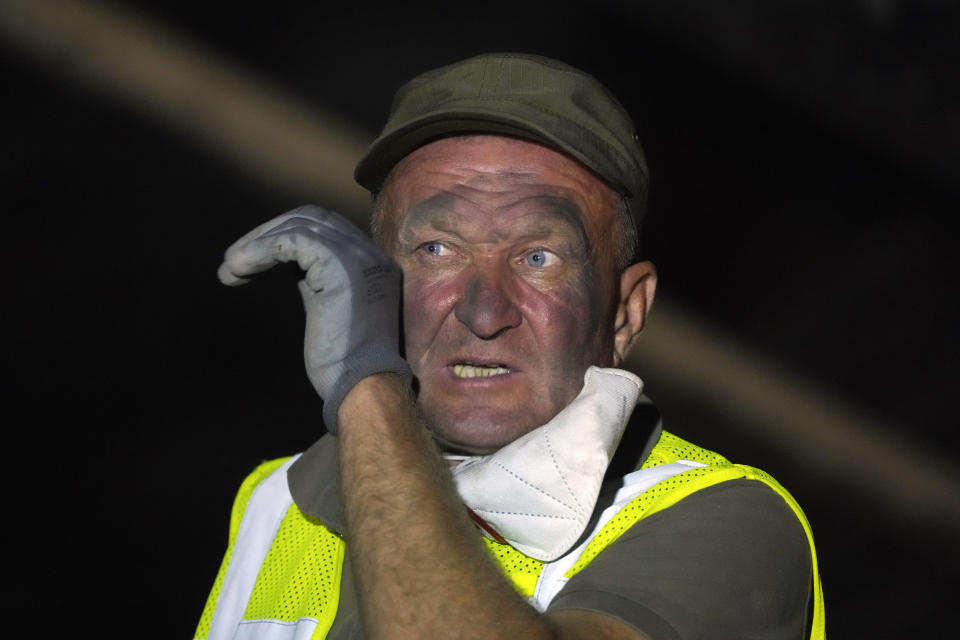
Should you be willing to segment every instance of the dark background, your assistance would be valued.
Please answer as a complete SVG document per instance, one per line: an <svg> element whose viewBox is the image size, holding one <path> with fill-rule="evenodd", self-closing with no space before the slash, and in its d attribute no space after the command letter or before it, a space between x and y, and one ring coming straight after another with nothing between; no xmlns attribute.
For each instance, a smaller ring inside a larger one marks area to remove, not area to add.
<svg viewBox="0 0 960 640"><path fill-rule="evenodd" d="M715 10L695 2L602 2L596 5L479 4L351 6L141 2L95 5L133 13L233 63L308 105L318 105L374 137L396 87L417 72L487 50L518 50L554 56L596 74L630 108L647 152L653 182L643 248L660 269L660 297L718 332L878 419L922 455L952 462L958 370L958 281L953 219L960 203L960 90L956 81L960 10L955 2L842 1L739 2ZM220 286L214 275L225 247L255 224L302 203L302 194L267 182L170 121L150 115L94 83L63 71L70 63L36 56L9 38L0 43L4 84L2 161L6 367L10 513L7 528L19 620L29 627L52 618L81 636L190 637L225 547L230 500L243 476L260 461L304 449L319 433L319 404L301 369L302 314L291 271L279 271L240 291ZM719 415L680 388L647 376L640 370L672 431L773 473L803 504L817 537L832 638L936 636L947 630L958 586L956 494L944 496L942 517L907 518L886 502L887 487L900 482L904 470L877 468L872 492L844 485L842 464L831 474L810 471L809 453L793 456L750 440L732 417ZM0 5L9 18L17 2Z"/></svg>

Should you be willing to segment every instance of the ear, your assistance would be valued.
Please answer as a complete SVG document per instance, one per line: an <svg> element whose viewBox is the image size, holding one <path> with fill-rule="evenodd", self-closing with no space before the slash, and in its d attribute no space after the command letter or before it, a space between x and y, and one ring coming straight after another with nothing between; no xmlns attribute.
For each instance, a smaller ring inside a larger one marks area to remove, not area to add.
<svg viewBox="0 0 960 640"><path fill-rule="evenodd" d="M615 318L614 337L614 366L619 366L626 358L643 328L654 299L657 279L656 269L651 262L645 261L632 265L622 272L620 280L620 297Z"/></svg>

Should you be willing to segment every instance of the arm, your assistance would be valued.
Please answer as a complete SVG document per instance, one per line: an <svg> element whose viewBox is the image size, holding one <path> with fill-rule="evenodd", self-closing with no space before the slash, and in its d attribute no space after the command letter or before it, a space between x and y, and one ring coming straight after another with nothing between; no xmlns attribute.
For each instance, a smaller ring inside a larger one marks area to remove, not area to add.
<svg viewBox="0 0 960 640"><path fill-rule="evenodd" d="M410 392L399 376L377 375L364 379L351 390L341 406L339 444L342 493L348 531L348 547L354 566L361 612L369 638L477 637L488 638L575 638L644 639L637 631L614 618L584 610L567 610L544 616L525 603L489 558L453 487L449 472L434 443L417 418Z"/></svg>

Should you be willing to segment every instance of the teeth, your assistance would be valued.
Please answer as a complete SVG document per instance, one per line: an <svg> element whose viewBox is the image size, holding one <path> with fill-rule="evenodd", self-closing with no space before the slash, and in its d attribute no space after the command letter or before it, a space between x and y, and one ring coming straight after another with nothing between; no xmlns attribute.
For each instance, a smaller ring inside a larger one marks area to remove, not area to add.
<svg viewBox="0 0 960 640"><path fill-rule="evenodd" d="M488 377L506 374L510 372L507 368L499 366L482 366L463 364L458 364L454 366L454 373L459 378L467 378Z"/></svg>

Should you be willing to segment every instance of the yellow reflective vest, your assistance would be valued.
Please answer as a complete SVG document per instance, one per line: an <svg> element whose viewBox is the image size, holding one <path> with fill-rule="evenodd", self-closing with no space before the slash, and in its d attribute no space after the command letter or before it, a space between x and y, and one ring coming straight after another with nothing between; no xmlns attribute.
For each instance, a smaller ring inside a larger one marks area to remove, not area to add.
<svg viewBox="0 0 960 640"><path fill-rule="evenodd" d="M228 547L194 636L198 639L213 640L256 638L324 639L336 617L345 549L345 541L318 520L302 513L293 501L286 480L286 471L294 457L265 462L246 478L238 492L232 510ZM812 531L799 505L777 481L761 470L729 462L723 457L664 431L639 470L628 475L613 505L605 510L591 536L560 559L545 563L526 556L510 547L485 538L485 543L519 594L540 611L544 611L563 585L636 522L671 506L696 491L728 480L747 479L763 482L784 499L802 524L810 546L813 578L813 613L810 640L825 639L823 597Z"/></svg>

